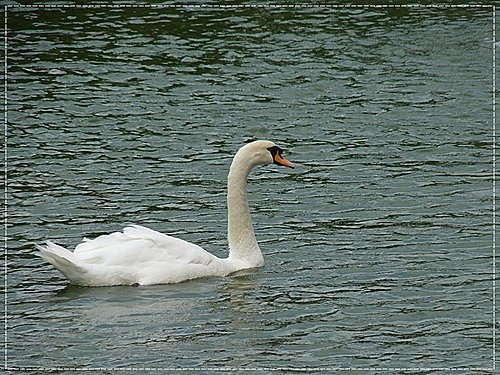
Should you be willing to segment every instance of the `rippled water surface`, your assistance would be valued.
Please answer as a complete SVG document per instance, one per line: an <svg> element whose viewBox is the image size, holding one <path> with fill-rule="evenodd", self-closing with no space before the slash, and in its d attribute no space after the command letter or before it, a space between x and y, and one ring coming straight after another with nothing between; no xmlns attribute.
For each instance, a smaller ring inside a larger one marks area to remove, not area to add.
<svg viewBox="0 0 500 375"><path fill-rule="evenodd" d="M191 8L169 9L61 9L9 8L8 197L8 365L12 367L143 368L227 366L241 368L289 367L486 368L492 367L492 21L490 8L440 9L207 9ZM251 274L150 287L83 288L69 285L58 272L34 255L34 244L50 239L72 249L81 239L115 231L135 222L198 244L219 256L227 255L225 185L231 157L246 141L269 138L282 147L298 168L258 167L251 176L249 198L257 236L266 260L265 267Z"/></svg>

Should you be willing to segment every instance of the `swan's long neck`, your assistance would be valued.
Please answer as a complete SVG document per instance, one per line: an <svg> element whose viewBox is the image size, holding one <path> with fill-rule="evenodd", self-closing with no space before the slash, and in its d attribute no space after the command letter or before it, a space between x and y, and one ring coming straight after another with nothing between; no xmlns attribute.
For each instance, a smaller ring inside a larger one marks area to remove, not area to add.
<svg viewBox="0 0 500 375"><path fill-rule="evenodd" d="M249 268L262 266L264 262L263 256L256 240L249 209L247 194L247 178L253 166L247 160L243 155L237 153L232 162L228 178L228 192L227 196L228 212L228 238L230 253L230 259L244 262Z"/></svg>

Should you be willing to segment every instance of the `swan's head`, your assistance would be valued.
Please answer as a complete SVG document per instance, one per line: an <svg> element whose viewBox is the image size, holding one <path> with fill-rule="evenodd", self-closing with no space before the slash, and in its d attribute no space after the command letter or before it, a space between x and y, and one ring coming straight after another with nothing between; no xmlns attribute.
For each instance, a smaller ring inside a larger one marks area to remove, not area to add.
<svg viewBox="0 0 500 375"><path fill-rule="evenodd" d="M259 140L250 143L242 147L239 152L244 154L246 159L253 165L262 164L275 164L292 168L296 167L294 164L283 157L283 150L272 142L263 140Z"/></svg>

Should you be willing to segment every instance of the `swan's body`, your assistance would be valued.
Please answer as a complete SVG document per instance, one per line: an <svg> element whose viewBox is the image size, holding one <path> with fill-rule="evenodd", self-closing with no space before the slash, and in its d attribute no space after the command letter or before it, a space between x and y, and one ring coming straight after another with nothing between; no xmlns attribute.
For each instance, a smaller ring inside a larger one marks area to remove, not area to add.
<svg viewBox="0 0 500 375"><path fill-rule="evenodd" d="M255 141L242 147L234 157L228 177L228 229L229 257L222 259L211 254L195 244L137 225L126 227L123 231L101 236L93 240L85 240L72 252L49 241L45 246L37 246L40 256L49 262L72 282L79 285L94 286L128 285L137 284L144 285L174 283L196 278L210 276L226 276L239 270L260 267L264 264L264 259L255 237L247 199L247 176L255 165L272 163L292 167L294 165L282 157L282 150L269 141Z"/></svg>

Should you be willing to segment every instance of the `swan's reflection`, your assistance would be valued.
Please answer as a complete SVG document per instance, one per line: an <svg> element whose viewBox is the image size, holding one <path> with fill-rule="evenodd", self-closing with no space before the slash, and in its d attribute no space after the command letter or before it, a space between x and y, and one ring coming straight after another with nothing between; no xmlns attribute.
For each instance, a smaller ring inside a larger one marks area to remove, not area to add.
<svg viewBox="0 0 500 375"><path fill-rule="evenodd" d="M255 291L257 284L252 276L258 272L258 269L249 269L240 271L232 275L229 279L225 287L221 292L226 294L228 297L232 307L238 311L249 312L254 311L255 306L247 301L247 299L249 292Z"/></svg>
<svg viewBox="0 0 500 375"><path fill-rule="evenodd" d="M214 289L199 282L186 282L181 284L169 285L162 285L146 287L132 287L128 286L88 288L70 285L56 293L50 300L55 309L63 309L71 313L74 321L89 327L100 328L114 326L122 326L132 331L134 326L142 332L151 332L151 336L157 338L159 332L163 333L168 340L169 332L178 332L195 317L204 301L203 296L212 293L207 289Z"/></svg>
<svg viewBox="0 0 500 375"><path fill-rule="evenodd" d="M238 335L244 334L244 332L255 328L256 321L259 314L259 306L255 302L255 295L258 288L258 284L254 276L257 272L256 268L239 272L226 279L226 282L220 286L219 291L221 299L228 302L224 306L218 305L213 307L217 309L224 309L223 313L227 324L226 328L228 332Z"/></svg>
<svg viewBox="0 0 500 375"><path fill-rule="evenodd" d="M243 351L255 338L255 332L260 330L263 322L258 301L260 275L255 275L257 270L249 270L224 278L202 279L178 284L143 287L126 286L89 288L70 285L50 295L44 304L51 306L45 312L52 329L57 326L58 336L50 338L54 345L69 342L78 347L84 357L92 358L92 354L86 350L98 346L108 349L102 355L111 360L126 352L132 344L136 350L133 357L144 360L161 362L165 352L176 353L177 358L191 357L198 358L205 364L244 366L250 358ZM193 349L202 347L213 354L203 354ZM123 358L124 364L130 359Z"/></svg>

